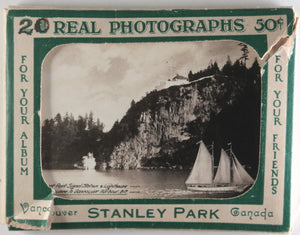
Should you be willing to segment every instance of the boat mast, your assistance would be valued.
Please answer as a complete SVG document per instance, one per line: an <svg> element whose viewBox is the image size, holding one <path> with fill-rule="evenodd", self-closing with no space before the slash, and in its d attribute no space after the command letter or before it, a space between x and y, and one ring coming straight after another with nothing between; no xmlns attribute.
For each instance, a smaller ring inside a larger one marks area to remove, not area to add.
<svg viewBox="0 0 300 235"><path fill-rule="evenodd" d="M214 178L214 143L212 140L212 175Z"/></svg>
<svg viewBox="0 0 300 235"><path fill-rule="evenodd" d="M229 151L230 163L230 182L233 183L233 163L232 148L232 144L231 142L227 144L230 146L229 150L230 152Z"/></svg>

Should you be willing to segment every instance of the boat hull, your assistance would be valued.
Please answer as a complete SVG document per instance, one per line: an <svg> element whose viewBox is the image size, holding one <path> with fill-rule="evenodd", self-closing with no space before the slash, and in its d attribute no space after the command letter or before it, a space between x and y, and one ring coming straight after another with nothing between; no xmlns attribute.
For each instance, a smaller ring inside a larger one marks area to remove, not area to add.
<svg viewBox="0 0 300 235"><path fill-rule="evenodd" d="M223 193L238 192L242 192L251 185L239 185L221 186L209 186L197 185L191 186L187 185L187 189L193 191L207 193Z"/></svg>

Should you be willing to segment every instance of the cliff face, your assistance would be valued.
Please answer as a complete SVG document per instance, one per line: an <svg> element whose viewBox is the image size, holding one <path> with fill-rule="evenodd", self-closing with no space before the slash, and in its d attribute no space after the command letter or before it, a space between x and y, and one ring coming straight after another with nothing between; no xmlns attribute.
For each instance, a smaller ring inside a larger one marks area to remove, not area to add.
<svg viewBox="0 0 300 235"><path fill-rule="evenodd" d="M76 120L73 115L67 113L62 117L59 112L54 118L44 120L42 131L42 160L43 168L58 169L68 168L73 169L75 164L82 161L82 157L89 152L93 152L97 162L97 167L102 168L110 167L120 169L153 168L190 169L195 161L199 146L197 143L202 139L207 146L214 144L214 163L217 167L221 149L227 150L230 142L232 149L239 161L245 166L250 174L255 177L258 169L259 155L260 121L261 97L261 79L259 63L256 59L251 67L246 67L245 63L238 59L233 65L229 59L220 71L216 63L209 65L207 69L194 73L190 72L187 79L177 75L172 79L166 79L166 83L149 93L138 102L131 101L131 106L121 120L115 122L110 132L103 132L103 125L99 119L95 121L92 113L80 116Z"/></svg>
<svg viewBox="0 0 300 235"><path fill-rule="evenodd" d="M130 108L125 116L111 131L111 135L118 135L119 139L115 145L111 147L107 161L110 167L122 169L133 169L143 167L189 168L193 162L196 156L197 148L196 142L205 138L207 127L212 123L212 118L217 116L224 109L238 104L246 84L240 81L237 84L236 80L221 76L214 75L206 78L186 85L170 87L166 89L152 92ZM124 130L129 132L123 135Z"/></svg>

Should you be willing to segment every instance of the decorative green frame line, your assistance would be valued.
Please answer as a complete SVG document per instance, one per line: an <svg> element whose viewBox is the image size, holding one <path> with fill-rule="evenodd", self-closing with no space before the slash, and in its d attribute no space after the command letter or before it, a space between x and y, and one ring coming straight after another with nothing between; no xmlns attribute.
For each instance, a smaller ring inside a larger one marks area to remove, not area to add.
<svg viewBox="0 0 300 235"><path fill-rule="evenodd" d="M35 38L34 41L34 169L41 169L40 157L40 135L41 129L39 112L41 107L41 74L42 62L50 51L57 46L72 43L138 43L161 42L196 41L203 41L207 40L211 41L224 40L234 40L246 43L254 48L258 48L258 53L260 57L264 54L267 49L266 43L260 45L258 42L266 42L266 36L264 35L255 36L249 35L244 35L242 36L209 36L177 37L160 37L138 38L50 38ZM196 199L192 200L188 199L117 199L86 200L88 204L147 204L151 203L166 204L194 204L192 203L206 204L263 204L263 196L264 176L263 172L264 168L264 157L260 158L257 180L255 184L247 193L239 197L220 200L221 199ZM52 200L52 191L45 183L39 170L34 170L34 200ZM262 104L261 116L265 118L267 107L266 99L267 95L267 68L265 68L265 73L262 79ZM266 131L266 119L263 118L261 122L261 143L260 156L264 156L265 149L264 138ZM85 200L69 200L57 198L55 200L55 204L68 205L85 204ZM261 37L261 41L257 39Z"/></svg>
<svg viewBox="0 0 300 235"><path fill-rule="evenodd" d="M13 132L14 128L14 43L8 43L13 42L14 34L13 19L12 17L8 17L6 28L7 40L6 53L6 117L6 147L6 157L6 174L6 217L11 219L14 215L14 187L13 189L14 179L14 134Z"/></svg>

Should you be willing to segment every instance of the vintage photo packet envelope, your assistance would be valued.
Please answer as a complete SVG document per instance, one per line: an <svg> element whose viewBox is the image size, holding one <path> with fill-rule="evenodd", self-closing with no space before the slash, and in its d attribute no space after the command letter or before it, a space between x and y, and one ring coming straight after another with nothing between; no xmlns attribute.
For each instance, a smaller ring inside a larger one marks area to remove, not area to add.
<svg viewBox="0 0 300 235"><path fill-rule="evenodd" d="M103 228L150 228L288 231L290 227L291 196L292 126L296 18L292 8L224 9L136 10L30 9L12 8L6 10L5 49L5 106L4 124L2 221L12 230L21 229L28 230Z"/></svg>

